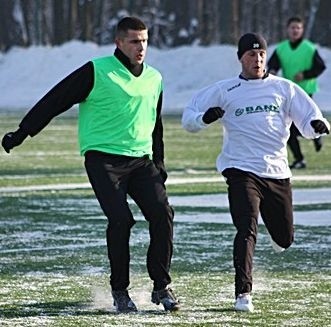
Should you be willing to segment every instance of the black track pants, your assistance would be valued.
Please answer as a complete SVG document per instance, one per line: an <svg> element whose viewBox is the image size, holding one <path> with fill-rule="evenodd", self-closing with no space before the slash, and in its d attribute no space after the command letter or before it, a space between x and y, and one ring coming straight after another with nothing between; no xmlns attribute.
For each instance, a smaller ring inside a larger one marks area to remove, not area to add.
<svg viewBox="0 0 331 327"><path fill-rule="evenodd" d="M154 164L148 157L136 158L107 154L95 151L88 151L85 156L85 166L91 184L102 209L108 219L107 236L107 247L111 270L110 283L113 290L125 290L129 285L129 263L130 259L129 242L131 228L135 222L127 201L127 194L131 197L139 207L145 218L149 223L150 242L147 255L147 267L150 277L154 282L154 289L162 289L171 282L169 272L173 248L173 210L169 204L164 183Z"/></svg>
<svg viewBox="0 0 331 327"><path fill-rule="evenodd" d="M287 248L292 244L294 232L293 223L292 194L291 185L289 179L275 179L261 178L251 173L242 171L234 168L224 170L223 174L226 178L228 186L228 192L230 211L232 219L237 231L234 241L233 257L235 272L235 295L252 291L252 276L253 256L256 244L258 225L258 217L260 213L266 227L273 240L281 247Z"/></svg>

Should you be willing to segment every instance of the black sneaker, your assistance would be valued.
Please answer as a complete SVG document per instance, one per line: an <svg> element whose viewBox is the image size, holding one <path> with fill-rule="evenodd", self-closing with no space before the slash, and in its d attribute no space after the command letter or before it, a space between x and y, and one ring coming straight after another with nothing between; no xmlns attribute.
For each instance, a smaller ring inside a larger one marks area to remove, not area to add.
<svg viewBox="0 0 331 327"><path fill-rule="evenodd" d="M289 167L291 169L305 169L306 167L306 162L303 160L297 160L293 162Z"/></svg>
<svg viewBox="0 0 331 327"><path fill-rule="evenodd" d="M122 291L122 290L118 291L112 291L112 295L114 300L114 306L116 307L116 311L119 313L124 313L135 312L138 310L137 309L134 303L131 298L130 298L127 290Z"/></svg>
<svg viewBox="0 0 331 327"><path fill-rule="evenodd" d="M316 152L319 152L321 149L323 145L322 138L323 137L319 137L314 139L313 140Z"/></svg>
<svg viewBox="0 0 331 327"><path fill-rule="evenodd" d="M176 298L173 292L170 288L165 288L165 289L157 291L153 291L152 294L151 301L159 306L160 302L164 307L165 311L175 311L179 310L180 306L179 302Z"/></svg>

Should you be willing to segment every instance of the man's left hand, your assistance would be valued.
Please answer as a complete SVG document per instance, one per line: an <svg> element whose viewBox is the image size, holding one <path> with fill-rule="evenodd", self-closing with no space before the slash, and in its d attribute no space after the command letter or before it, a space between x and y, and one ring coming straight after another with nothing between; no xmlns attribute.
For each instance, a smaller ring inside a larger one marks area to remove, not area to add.
<svg viewBox="0 0 331 327"><path fill-rule="evenodd" d="M328 128L324 122L320 120L312 120L310 123L316 133L323 134L329 134L330 132Z"/></svg>

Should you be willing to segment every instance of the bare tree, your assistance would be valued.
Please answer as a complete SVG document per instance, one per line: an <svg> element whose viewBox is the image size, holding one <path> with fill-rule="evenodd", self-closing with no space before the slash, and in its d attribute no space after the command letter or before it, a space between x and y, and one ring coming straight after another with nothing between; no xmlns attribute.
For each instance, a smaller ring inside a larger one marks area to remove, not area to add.
<svg viewBox="0 0 331 327"><path fill-rule="evenodd" d="M12 44L24 45L24 43L22 30L22 26L15 16L14 12L16 5L17 5L15 1L1 1L0 20L0 50L5 51L9 49Z"/></svg>
<svg viewBox="0 0 331 327"><path fill-rule="evenodd" d="M51 13L50 6L49 4L51 0L44 0L42 1L41 2L41 14L40 20L41 20L40 24L41 32L41 44L51 44L52 39L51 22Z"/></svg>
<svg viewBox="0 0 331 327"><path fill-rule="evenodd" d="M215 17L215 6L217 8L217 1L211 0L199 0L199 19L200 29L199 27L200 41L201 45L209 45L214 43L216 37L215 35L215 31L217 28L217 20Z"/></svg>
<svg viewBox="0 0 331 327"><path fill-rule="evenodd" d="M324 46L327 46L331 47L331 37L330 39L331 31L331 25L330 21L331 21L330 17L331 9L331 1L325 0L321 0L320 5L316 14L315 24L312 26L311 37L314 41Z"/></svg>
<svg viewBox="0 0 331 327"><path fill-rule="evenodd" d="M82 41L93 40L93 16L94 6L95 4L93 0L82 0L82 1L80 8L81 22L81 26L82 32L81 37Z"/></svg>
<svg viewBox="0 0 331 327"><path fill-rule="evenodd" d="M240 35L239 25L240 17L239 4L239 0L233 0L232 3L232 24L233 36L232 41L230 38L230 43L234 43L239 39Z"/></svg>
<svg viewBox="0 0 331 327"><path fill-rule="evenodd" d="M306 25L305 32L306 37L308 38L312 37L311 36L312 29L315 23L316 15L317 12L320 4L320 0L311 0L309 14L308 21Z"/></svg>
<svg viewBox="0 0 331 327"><path fill-rule="evenodd" d="M22 13L22 23L24 34L23 32L24 41L24 45L28 46L32 44L31 27L30 29L31 23L31 17L30 13L32 12L32 6L31 1L28 1L20 0L20 6Z"/></svg>
<svg viewBox="0 0 331 327"><path fill-rule="evenodd" d="M113 42L115 28L119 20L126 15L134 15L139 16L146 22L150 29L150 41L152 45L160 47L172 47L199 41L200 45L206 45L222 43L236 43L241 34L252 31L262 32L270 44L286 37L286 23L289 17L295 15L303 17L306 22L306 36L326 46L331 46L331 0L325 0L179 0L50 0L0 0L0 51L4 51L14 45L29 46L33 44L60 44L72 39L95 42L102 44Z"/></svg>
<svg viewBox="0 0 331 327"><path fill-rule="evenodd" d="M67 13L66 18L65 28L66 30L66 38L70 40L71 39L77 37L78 34L76 33L78 22L77 24L78 16L78 2L75 0L67 0L66 3L65 12Z"/></svg>
<svg viewBox="0 0 331 327"><path fill-rule="evenodd" d="M251 0L242 0L241 3L240 18L240 22L239 26L240 34L244 34L244 33L252 31L251 16L252 18L253 9L252 5Z"/></svg>
<svg viewBox="0 0 331 327"><path fill-rule="evenodd" d="M57 45L63 43L65 40L65 32L63 27L65 26L64 14L65 10L64 4L64 0L57 0L52 2L52 6L53 18L52 22L53 28L53 44Z"/></svg>

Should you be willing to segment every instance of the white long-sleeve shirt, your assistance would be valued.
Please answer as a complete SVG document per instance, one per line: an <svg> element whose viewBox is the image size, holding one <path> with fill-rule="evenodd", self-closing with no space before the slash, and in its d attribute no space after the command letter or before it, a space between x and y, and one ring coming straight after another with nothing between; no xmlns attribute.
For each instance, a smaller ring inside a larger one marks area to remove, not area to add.
<svg viewBox="0 0 331 327"><path fill-rule="evenodd" d="M191 132L196 132L209 126L202 121L203 114L211 107L221 107L225 112L221 120L224 130L222 151L217 158L216 163L217 169L221 172L227 168L236 168L253 173L262 177L280 179L292 177L288 164L287 153L287 141L289 137L289 130L292 120L305 138L314 138L320 135L313 131L310 121L320 119L330 128L330 126L313 100L298 86L289 80L274 75L270 75L265 78L248 80L238 77L217 82L199 91L192 99L183 112L182 124L185 129Z"/></svg>

